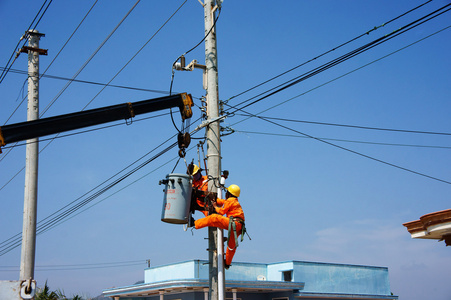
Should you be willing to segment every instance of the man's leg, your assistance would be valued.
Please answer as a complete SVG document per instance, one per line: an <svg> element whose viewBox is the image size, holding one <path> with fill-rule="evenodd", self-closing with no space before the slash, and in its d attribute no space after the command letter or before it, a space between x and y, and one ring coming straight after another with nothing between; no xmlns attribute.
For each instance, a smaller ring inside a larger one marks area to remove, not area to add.
<svg viewBox="0 0 451 300"><path fill-rule="evenodd" d="M229 218L217 214L213 214L203 218L199 219L195 221L195 228L198 229L203 228L208 226L211 227L215 227L220 228L226 230L228 229L229 219Z"/></svg>

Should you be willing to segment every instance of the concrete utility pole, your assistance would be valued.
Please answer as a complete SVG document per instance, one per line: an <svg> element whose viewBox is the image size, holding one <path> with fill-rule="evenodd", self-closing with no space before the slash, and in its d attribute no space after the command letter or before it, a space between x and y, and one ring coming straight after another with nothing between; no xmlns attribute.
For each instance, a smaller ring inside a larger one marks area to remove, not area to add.
<svg viewBox="0 0 451 300"><path fill-rule="evenodd" d="M37 199L38 153L38 138L27 140L26 153L26 161L24 203L23 220L22 243L20 271L20 280L27 280L35 278L34 277L36 238ZM21 52L28 51L28 98L27 121L35 120L39 118L39 54L46 54L45 50L39 49L39 40L42 35L35 30L31 30L27 32L29 37L28 43L28 47L24 47Z"/></svg>
<svg viewBox="0 0 451 300"><path fill-rule="evenodd" d="M205 36L205 58L207 85L207 122L219 118L219 113L218 76L217 57L216 36L215 28L213 28L216 11L220 4L215 0L204 0ZM224 300L223 251L217 248L223 248L222 236L221 235L222 231L210 226L208 230L209 244L209 278L210 300ZM208 182L208 190L215 191L220 182L221 173L220 129L219 120L209 124L206 129L207 149L207 161L208 173L215 179ZM218 279L218 273L222 275L222 279ZM218 236L219 231L221 232Z"/></svg>

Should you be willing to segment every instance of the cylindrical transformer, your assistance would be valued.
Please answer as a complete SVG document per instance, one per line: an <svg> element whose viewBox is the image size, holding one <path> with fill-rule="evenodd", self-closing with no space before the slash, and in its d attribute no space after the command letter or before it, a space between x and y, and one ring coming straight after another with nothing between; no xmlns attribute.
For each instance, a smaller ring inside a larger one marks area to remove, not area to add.
<svg viewBox="0 0 451 300"><path fill-rule="evenodd" d="M187 224L189 216L191 198L192 186L191 176L183 174L168 174L163 182L165 183L164 196L161 219L164 222L175 224Z"/></svg>

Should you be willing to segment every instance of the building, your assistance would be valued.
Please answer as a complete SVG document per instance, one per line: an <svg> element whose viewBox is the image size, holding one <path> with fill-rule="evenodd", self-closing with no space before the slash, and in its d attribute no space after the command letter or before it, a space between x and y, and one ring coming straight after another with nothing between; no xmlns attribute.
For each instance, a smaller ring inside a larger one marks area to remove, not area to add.
<svg viewBox="0 0 451 300"><path fill-rule="evenodd" d="M250 300L263 299L267 300L326 299L354 300L359 299L373 300L386 299L399 299L391 294L387 267L380 267L298 261L290 261L278 263L265 264L257 263L241 263L235 262L231 268L226 271L226 299ZM103 295L114 299L129 300L135 299L162 300L201 300L208 299L208 278L209 270L207 261L193 260L164 266L146 268L144 276L144 283L104 290Z"/></svg>
<svg viewBox="0 0 451 300"><path fill-rule="evenodd" d="M446 209L448 210L444 210L423 215L419 220L408 222L403 224L411 235L412 238L431 239L442 241L444 239L446 246L451 246L451 209Z"/></svg>

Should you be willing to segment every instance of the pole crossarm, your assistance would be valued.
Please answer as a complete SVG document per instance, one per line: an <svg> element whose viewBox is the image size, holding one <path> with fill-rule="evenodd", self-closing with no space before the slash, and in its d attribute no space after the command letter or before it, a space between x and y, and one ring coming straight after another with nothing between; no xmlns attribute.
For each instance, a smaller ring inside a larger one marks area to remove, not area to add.
<svg viewBox="0 0 451 300"><path fill-rule="evenodd" d="M0 127L0 146L11 143L49 135L72 130L106 123L123 119L130 119L136 115L143 114L175 107L179 107L183 119L192 117L192 110L193 102L190 94L183 93L131 103L126 103L95 109L46 118L25 122L7 125Z"/></svg>

